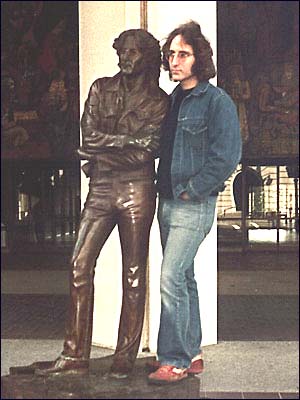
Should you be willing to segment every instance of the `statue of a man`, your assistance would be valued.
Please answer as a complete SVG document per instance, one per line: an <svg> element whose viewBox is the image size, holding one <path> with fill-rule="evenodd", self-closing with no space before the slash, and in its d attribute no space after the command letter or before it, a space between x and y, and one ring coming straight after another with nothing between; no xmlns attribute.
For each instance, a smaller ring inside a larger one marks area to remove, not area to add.
<svg viewBox="0 0 300 400"><path fill-rule="evenodd" d="M78 151L81 158L89 161L82 168L90 180L89 192L81 217L77 240L73 252L70 279L70 310L63 350L60 356L45 368L41 367L34 372L39 375L78 374L87 374L91 348L94 293L94 274L97 258L102 248L115 226L118 226L121 244L123 271L122 278L123 290L122 305L117 344L110 373L114 377L123 378L129 375L134 365L140 343L144 314L146 283L146 273L150 228L154 217L156 199L154 159L157 155L160 136L160 126L168 106L168 95L157 85L160 73L161 57L159 42L147 31L140 29L133 29L122 32L113 45L119 57L120 72L114 76L97 79L91 86L81 121L82 135L82 146Z"/></svg>

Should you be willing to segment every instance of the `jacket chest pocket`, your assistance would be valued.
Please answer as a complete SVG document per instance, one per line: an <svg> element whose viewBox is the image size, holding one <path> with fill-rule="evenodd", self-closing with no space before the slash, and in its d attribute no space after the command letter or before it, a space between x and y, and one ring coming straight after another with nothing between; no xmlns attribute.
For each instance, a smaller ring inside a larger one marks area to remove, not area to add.
<svg viewBox="0 0 300 400"><path fill-rule="evenodd" d="M123 100L122 96L117 93L118 92L112 91L113 92L108 91L108 92L104 94L106 95L100 94L98 108L99 106L99 113L101 113L101 117L106 118L110 118L115 116L120 113L120 111L123 107Z"/></svg>
<svg viewBox="0 0 300 400"><path fill-rule="evenodd" d="M110 133L114 132L116 128L119 116L121 113L121 100L115 96L110 94L101 100L98 106L99 118L99 124L98 129L106 131Z"/></svg>
<svg viewBox="0 0 300 400"><path fill-rule="evenodd" d="M204 120L192 121L186 120L182 125L182 130L184 138L184 140L186 140L188 144L194 148L201 149L204 147L208 129L208 127Z"/></svg>

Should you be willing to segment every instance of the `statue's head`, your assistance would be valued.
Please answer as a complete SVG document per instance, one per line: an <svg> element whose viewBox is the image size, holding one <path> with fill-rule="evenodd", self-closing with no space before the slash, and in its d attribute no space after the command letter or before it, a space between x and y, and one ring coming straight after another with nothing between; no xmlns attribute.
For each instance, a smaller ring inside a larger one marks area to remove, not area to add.
<svg viewBox="0 0 300 400"><path fill-rule="evenodd" d="M127 75L138 75L144 73L149 77L149 80L154 80L158 82L159 74L160 76L161 56L159 42L154 37L154 36L145 30L141 29L130 29L121 33L119 37L114 40L113 47L116 50L119 57L119 65L122 72Z"/></svg>

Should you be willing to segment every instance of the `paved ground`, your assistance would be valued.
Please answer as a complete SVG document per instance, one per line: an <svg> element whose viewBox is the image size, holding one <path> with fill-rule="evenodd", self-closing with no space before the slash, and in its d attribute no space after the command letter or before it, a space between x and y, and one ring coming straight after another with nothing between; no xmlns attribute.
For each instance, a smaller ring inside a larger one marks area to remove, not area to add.
<svg viewBox="0 0 300 400"><path fill-rule="evenodd" d="M187 386L186 398L273 398L299 398L299 281L298 256L297 252L261 252L247 254L235 253L219 253L218 344L204 347L205 371L199 378L198 386ZM11 366L30 365L33 361L54 359L61 350L68 298L65 293L64 285L55 293L34 294L34 289L28 294L17 294L18 282L27 282L42 289L44 279L48 289L51 288L51 273L30 270L8 271L4 269L2 273L2 352L1 375L7 375ZM102 357L112 354L112 350L93 347L92 358L96 360ZM149 389L142 384L140 398L164 398L162 397L149 397ZM65 280L67 286L67 271L60 271ZM143 353L138 357L148 357L150 353ZM145 371L143 384L147 385ZM43 278L44 273L49 279ZM191 387L196 391L191 393Z"/></svg>

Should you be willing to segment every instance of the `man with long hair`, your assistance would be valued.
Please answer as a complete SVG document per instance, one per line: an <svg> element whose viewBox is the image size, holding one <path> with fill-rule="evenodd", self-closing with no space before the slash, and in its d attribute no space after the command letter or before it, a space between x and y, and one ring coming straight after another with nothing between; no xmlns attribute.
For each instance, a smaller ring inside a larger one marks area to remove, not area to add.
<svg viewBox="0 0 300 400"><path fill-rule="evenodd" d="M179 83L171 95L171 106L164 123L158 177L159 200L158 215L163 253L161 280L161 313L157 353L158 359L147 365L154 371L148 377L149 383L160 384L174 383L186 378L190 374L202 373L203 365L201 345L201 326L197 283L194 276L194 259L199 247L210 230L214 220L215 210L218 193L224 190L224 183L236 168L241 156L241 141L238 116L235 104L224 90L209 83L216 73L212 58L213 53L210 44L203 35L199 24L192 21L179 27L170 33L163 47L163 65L169 72L171 79Z"/></svg>

